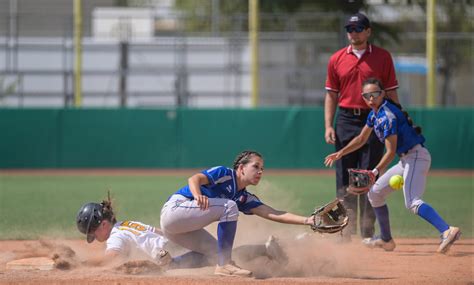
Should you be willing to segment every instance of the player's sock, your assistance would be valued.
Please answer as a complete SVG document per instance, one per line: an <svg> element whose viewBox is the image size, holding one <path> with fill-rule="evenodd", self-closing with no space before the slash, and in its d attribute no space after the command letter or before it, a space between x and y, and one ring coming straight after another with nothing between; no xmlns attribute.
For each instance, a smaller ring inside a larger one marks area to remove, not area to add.
<svg viewBox="0 0 474 285"><path fill-rule="evenodd" d="M375 207L373 208L376 216L377 221L378 221L381 233L381 239L386 242L390 241L392 239L390 226L388 206L386 205L379 207Z"/></svg>
<svg viewBox="0 0 474 285"><path fill-rule="evenodd" d="M449 229L449 226L436 211L436 210L432 208L429 204L423 203L418 208L417 214L431 224L441 233L442 233L448 229Z"/></svg>
<svg viewBox="0 0 474 285"><path fill-rule="evenodd" d="M217 231L218 241L218 265L222 266L229 263L231 260L232 249L237 225L237 221L233 221L229 222L219 222Z"/></svg>

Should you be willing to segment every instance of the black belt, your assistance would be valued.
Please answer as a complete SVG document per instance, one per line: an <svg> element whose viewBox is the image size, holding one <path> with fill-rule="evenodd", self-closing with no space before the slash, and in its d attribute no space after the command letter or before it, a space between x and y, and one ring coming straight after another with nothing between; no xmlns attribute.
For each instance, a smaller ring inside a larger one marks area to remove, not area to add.
<svg viewBox="0 0 474 285"><path fill-rule="evenodd" d="M340 110L346 113L353 114L351 115L357 116L366 115L370 113L371 109L353 108L351 108L339 107Z"/></svg>

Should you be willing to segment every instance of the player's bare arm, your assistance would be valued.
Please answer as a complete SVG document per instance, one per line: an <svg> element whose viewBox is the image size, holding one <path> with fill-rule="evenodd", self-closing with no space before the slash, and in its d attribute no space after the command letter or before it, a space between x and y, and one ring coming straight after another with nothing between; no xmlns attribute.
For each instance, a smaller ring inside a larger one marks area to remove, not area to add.
<svg viewBox="0 0 474 285"><path fill-rule="evenodd" d="M206 210L209 208L209 204L208 197L201 194L200 185L204 185L209 184L209 180L208 180L207 176L201 173L197 173L190 177L188 180L190 190L193 196L201 210Z"/></svg>
<svg viewBox="0 0 474 285"><path fill-rule="evenodd" d="M340 159L341 158L345 155L350 153L360 148L366 143L369 138L373 128L369 128L366 124L362 130L360 134L350 141L344 148L337 152L331 154L326 157L324 162L327 167L331 167L335 161Z"/></svg>
<svg viewBox="0 0 474 285"><path fill-rule="evenodd" d="M334 118L336 110L336 107L338 103L337 93L332 91L327 91L325 98L325 103L324 107L325 113L324 117L325 119L325 139L328 144L335 144L336 137L335 132L333 125Z"/></svg>
<svg viewBox="0 0 474 285"><path fill-rule="evenodd" d="M399 137L395 134L388 136L385 140L385 145L386 151L381 160L377 165L376 168L377 169L382 172L382 171L386 169L396 156L397 142L397 138Z"/></svg>
<svg viewBox="0 0 474 285"><path fill-rule="evenodd" d="M104 253L104 254L90 258L82 263L84 264L82 265L91 266L115 266L120 264L125 260L119 251L113 250L109 250Z"/></svg>
<svg viewBox="0 0 474 285"><path fill-rule="evenodd" d="M267 205L261 205L257 207L250 210L250 212L263 218L273 221L288 224L293 224L306 225L311 223L312 216L306 217L294 214L284 211L277 210Z"/></svg>

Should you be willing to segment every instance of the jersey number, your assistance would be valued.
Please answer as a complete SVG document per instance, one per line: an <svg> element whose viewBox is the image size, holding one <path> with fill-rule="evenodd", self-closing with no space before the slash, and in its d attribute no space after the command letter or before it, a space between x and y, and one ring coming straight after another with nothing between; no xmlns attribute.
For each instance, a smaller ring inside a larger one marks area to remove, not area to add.
<svg viewBox="0 0 474 285"><path fill-rule="evenodd" d="M137 223L129 221L125 221L121 223L119 228L123 230L127 230L131 232L136 235L138 235L140 234L136 231L140 231L142 232L146 231L146 227L144 225Z"/></svg>

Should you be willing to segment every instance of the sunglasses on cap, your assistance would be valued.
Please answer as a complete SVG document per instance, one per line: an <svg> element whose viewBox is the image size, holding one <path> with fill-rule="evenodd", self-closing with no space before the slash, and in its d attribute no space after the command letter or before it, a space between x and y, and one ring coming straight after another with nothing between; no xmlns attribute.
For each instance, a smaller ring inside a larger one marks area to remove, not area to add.
<svg viewBox="0 0 474 285"><path fill-rule="evenodd" d="M367 100L370 100L371 96L372 97L375 99L379 97L382 93L382 90L378 90L380 91L366 92L368 93L362 93L363 98Z"/></svg>
<svg viewBox="0 0 474 285"><path fill-rule="evenodd" d="M355 32L357 33L361 33L364 29L365 31L365 27L363 26L347 26L346 28L346 32L349 33Z"/></svg>

